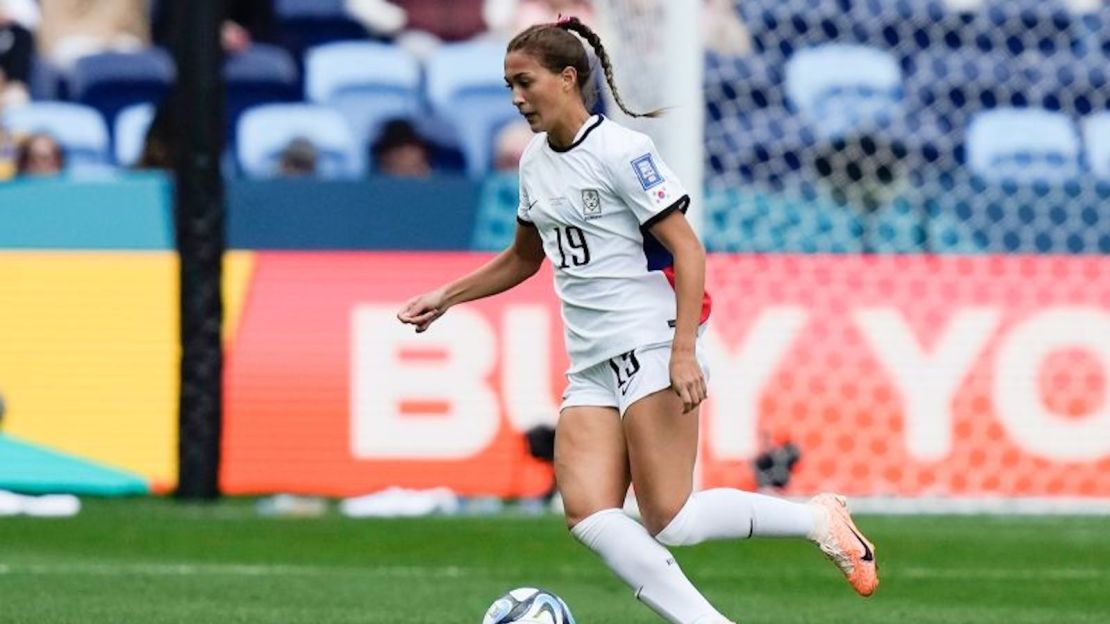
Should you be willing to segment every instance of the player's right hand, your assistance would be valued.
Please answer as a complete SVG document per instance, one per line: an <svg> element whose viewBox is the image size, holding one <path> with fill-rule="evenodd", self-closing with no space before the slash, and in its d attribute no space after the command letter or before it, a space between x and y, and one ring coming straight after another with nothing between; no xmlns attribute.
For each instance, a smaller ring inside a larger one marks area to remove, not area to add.
<svg viewBox="0 0 1110 624"><path fill-rule="evenodd" d="M437 319L445 313L448 307L445 293L441 290L436 290L410 299L396 316L402 323L414 325L417 333L422 333Z"/></svg>

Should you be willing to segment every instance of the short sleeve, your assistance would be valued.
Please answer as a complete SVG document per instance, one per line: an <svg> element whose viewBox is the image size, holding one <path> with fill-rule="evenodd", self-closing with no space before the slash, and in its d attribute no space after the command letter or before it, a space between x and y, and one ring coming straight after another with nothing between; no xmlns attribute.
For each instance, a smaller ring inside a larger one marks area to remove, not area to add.
<svg viewBox="0 0 1110 624"><path fill-rule="evenodd" d="M533 204L525 183L524 176L521 174L519 182L519 204L517 210L517 222L523 225L534 227L534 223L529 213Z"/></svg>
<svg viewBox="0 0 1110 624"><path fill-rule="evenodd" d="M690 198L681 183L659 155L651 139L645 135L637 134L612 165L614 172L616 192L624 199L643 228L648 228L674 210L685 210Z"/></svg>

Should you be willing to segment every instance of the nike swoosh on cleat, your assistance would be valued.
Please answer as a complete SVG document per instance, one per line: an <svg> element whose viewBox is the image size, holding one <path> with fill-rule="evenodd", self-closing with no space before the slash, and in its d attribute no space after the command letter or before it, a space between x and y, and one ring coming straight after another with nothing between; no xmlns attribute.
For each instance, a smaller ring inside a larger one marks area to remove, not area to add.
<svg viewBox="0 0 1110 624"><path fill-rule="evenodd" d="M853 534L861 544L865 551L864 555L861 558L862 561L866 561L870 562L874 560L873 554L870 548L867 544L857 532L849 526L849 528Z"/></svg>

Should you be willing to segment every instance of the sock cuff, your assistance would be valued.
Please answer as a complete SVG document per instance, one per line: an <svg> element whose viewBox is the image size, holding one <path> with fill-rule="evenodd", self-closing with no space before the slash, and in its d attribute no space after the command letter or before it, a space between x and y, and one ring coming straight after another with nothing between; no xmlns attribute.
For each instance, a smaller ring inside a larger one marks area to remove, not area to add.
<svg viewBox="0 0 1110 624"><path fill-rule="evenodd" d="M606 524L616 515L624 516L623 510L616 508L611 508L598 511L588 516L573 526L570 531L574 537L588 547L592 545Z"/></svg>
<svg viewBox="0 0 1110 624"><path fill-rule="evenodd" d="M665 528L655 536L656 541L669 546L678 546L696 543L691 531L695 523L693 518L696 514L693 494L691 495Z"/></svg>

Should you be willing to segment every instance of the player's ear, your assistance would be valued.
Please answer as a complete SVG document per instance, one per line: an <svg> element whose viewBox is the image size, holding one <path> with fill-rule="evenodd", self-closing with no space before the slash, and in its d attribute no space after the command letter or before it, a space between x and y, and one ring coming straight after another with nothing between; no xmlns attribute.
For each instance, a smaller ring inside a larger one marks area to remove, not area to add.
<svg viewBox="0 0 1110 624"><path fill-rule="evenodd" d="M562 70L560 77L561 77L563 92L568 93L577 86L577 71L574 67L568 66Z"/></svg>

